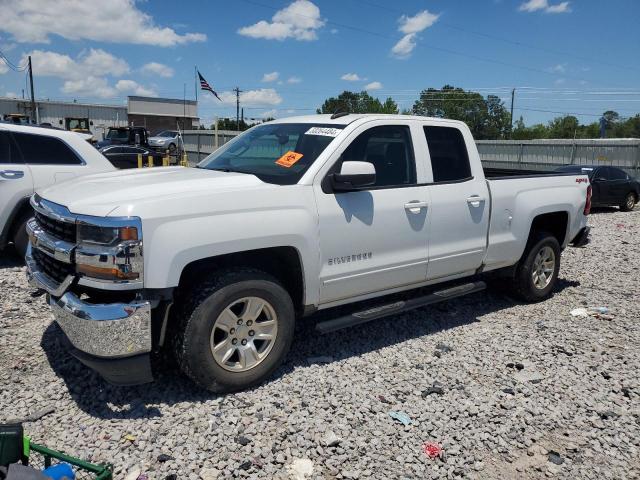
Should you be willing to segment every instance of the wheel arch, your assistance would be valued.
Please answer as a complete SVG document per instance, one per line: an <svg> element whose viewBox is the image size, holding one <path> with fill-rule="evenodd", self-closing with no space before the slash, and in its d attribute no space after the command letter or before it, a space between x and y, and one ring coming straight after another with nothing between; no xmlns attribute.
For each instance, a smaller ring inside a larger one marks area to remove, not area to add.
<svg viewBox="0 0 640 480"><path fill-rule="evenodd" d="M300 253L294 246L277 246L236 252L203 258L191 262L184 267L180 275L178 286L178 292L187 291L204 278L214 271L239 267L248 267L260 270L271 275L280 282L290 295L297 313L301 314L304 310L305 300L305 288L304 267Z"/></svg>
<svg viewBox="0 0 640 480"><path fill-rule="evenodd" d="M15 206L11 212L0 234L0 248L4 248L9 242L15 232L16 226L15 222L19 219L26 213L33 210L30 204L30 195L21 199Z"/></svg>

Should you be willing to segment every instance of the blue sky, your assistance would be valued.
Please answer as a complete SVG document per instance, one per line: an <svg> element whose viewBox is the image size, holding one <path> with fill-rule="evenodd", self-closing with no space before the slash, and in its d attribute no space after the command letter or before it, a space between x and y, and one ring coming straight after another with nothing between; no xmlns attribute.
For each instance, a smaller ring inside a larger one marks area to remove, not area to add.
<svg viewBox="0 0 640 480"><path fill-rule="evenodd" d="M364 90L382 99L391 96L403 108L410 108L421 89L449 84L503 97L508 108L511 88L516 88L515 119L522 114L527 124L546 121L565 112L575 114L584 122L594 121L605 109L612 109L627 117L640 111L640 0L428 0L403 0L392 2L381 0L283 0L192 1L188 2L113 0L96 4L75 0L1 0L3 20L0 24L0 50L19 68L29 52L34 58L36 97L122 104L130 94L181 98L186 84L187 98L194 98L194 65L223 98L221 103L206 92L199 92L199 113L206 124L216 116L236 116L232 87L240 87L246 117L277 116L311 113L327 98L346 90ZM15 72L0 61L0 95L21 95L26 82L24 72Z"/></svg>

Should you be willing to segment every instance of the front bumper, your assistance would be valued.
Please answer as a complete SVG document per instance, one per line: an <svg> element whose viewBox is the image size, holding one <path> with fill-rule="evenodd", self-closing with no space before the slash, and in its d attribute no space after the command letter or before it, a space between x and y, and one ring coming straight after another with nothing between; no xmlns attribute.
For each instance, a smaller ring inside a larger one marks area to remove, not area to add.
<svg viewBox="0 0 640 480"><path fill-rule="evenodd" d="M38 264L32 261L28 251L27 258L27 279L33 287L42 289L50 293L47 297L55 319L73 347L71 353L88 366L97 371L108 381L115 384L126 385L145 383L153 380L150 362L150 356L152 349L151 303L143 300L126 303L95 304L85 301L72 292L67 290L70 284L58 284L38 268Z"/></svg>

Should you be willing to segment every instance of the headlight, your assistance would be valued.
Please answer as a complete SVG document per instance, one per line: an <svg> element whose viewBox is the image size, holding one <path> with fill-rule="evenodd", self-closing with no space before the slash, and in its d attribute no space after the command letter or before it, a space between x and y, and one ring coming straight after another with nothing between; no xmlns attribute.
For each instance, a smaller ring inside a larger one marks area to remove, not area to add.
<svg viewBox="0 0 640 480"><path fill-rule="evenodd" d="M142 254L142 233L140 220L136 218L107 218L86 217L78 219L77 229L76 270L81 275L80 284L93 284L95 279L103 284L109 283L141 288L142 284L143 263Z"/></svg>

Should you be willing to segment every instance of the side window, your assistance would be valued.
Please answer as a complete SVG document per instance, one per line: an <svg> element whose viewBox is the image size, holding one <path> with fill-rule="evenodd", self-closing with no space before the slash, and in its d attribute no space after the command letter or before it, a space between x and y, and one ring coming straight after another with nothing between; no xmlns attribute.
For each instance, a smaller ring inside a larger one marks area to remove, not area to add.
<svg viewBox="0 0 640 480"><path fill-rule="evenodd" d="M607 180L611 180L611 176L610 169L607 167L601 167L596 171L595 175L595 179L596 178Z"/></svg>
<svg viewBox="0 0 640 480"><path fill-rule="evenodd" d="M0 164L10 164L23 163L21 159L20 155L16 148L14 143L11 138L8 132L0 131Z"/></svg>
<svg viewBox="0 0 640 480"><path fill-rule="evenodd" d="M70 165L81 164L81 160L70 147L58 138L42 135L19 133L13 132L13 136L23 157L25 163L30 164L43 164Z"/></svg>
<svg viewBox="0 0 640 480"><path fill-rule="evenodd" d="M409 127L400 125L386 126L374 127L360 134L347 148L342 155L342 161L363 161L372 163L376 171L376 180L375 187L386 187L416 184L416 176L415 163Z"/></svg>
<svg viewBox="0 0 640 480"><path fill-rule="evenodd" d="M623 171L619 169L615 168L609 168L610 176L611 180L626 180L627 178L627 174Z"/></svg>
<svg viewBox="0 0 640 480"><path fill-rule="evenodd" d="M464 139L460 130L451 127L425 126L424 130L429 150L434 182L444 182L457 181L471 178L471 172L467 149Z"/></svg>

